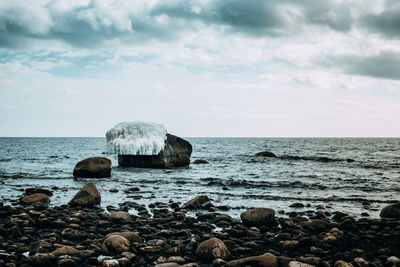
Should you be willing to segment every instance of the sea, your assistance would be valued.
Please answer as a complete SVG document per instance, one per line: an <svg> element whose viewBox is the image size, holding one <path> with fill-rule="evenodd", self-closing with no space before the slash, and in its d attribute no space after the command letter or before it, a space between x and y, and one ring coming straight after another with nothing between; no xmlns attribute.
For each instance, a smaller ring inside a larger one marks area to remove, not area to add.
<svg viewBox="0 0 400 267"><path fill-rule="evenodd" d="M386 205L400 200L400 138L186 138L193 146L192 160L204 159L210 164L200 164L168 171L160 169L124 168L118 166L117 155L104 154L106 143L105 138L5 138L0 138L0 200L5 204L16 205L26 187L39 187L51 190L54 194L51 198L51 205L60 205L68 203L81 187L90 181L94 181L100 191L102 199L102 207L118 207L118 204L129 201L144 205L157 202L166 203L177 202L184 203L198 195L208 195L215 206L226 206L230 209L222 212L237 217L247 208L256 207L265 207L288 212L294 211L321 210L332 212L339 211L358 217L362 216L379 217L380 210ZM106 157L112 160L112 177L97 179L74 179L72 174L75 164L82 159L96 156ZM279 157L273 158L257 157L253 154L266 150L271 151ZM127 189L135 186L141 191L125 193ZM303 203L304 207L296 208L288 206L294 203Z"/></svg>

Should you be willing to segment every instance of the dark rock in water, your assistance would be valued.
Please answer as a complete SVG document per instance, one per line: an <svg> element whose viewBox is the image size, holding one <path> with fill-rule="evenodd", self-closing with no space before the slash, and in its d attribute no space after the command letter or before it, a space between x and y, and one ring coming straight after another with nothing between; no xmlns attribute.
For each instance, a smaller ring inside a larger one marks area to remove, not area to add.
<svg viewBox="0 0 400 267"><path fill-rule="evenodd" d="M255 156L260 157L277 157L275 154L269 151L264 151L262 152L256 153Z"/></svg>
<svg viewBox="0 0 400 267"><path fill-rule="evenodd" d="M29 188L25 189L25 194L28 195L32 195L36 193L40 193L45 194L48 196L53 196L53 193L50 191L45 189L39 188Z"/></svg>
<svg viewBox="0 0 400 267"><path fill-rule="evenodd" d="M397 203L389 205L382 209L382 210L380 213L380 217L385 218L394 218L399 219L400 217L400 202Z"/></svg>
<svg viewBox="0 0 400 267"><path fill-rule="evenodd" d="M97 188L95 184L92 182L90 182L84 186L72 199L68 204L71 206L73 206L92 207L96 205L100 205L101 199L100 193Z"/></svg>
<svg viewBox="0 0 400 267"><path fill-rule="evenodd" d="M273 209L265 208L253 208L255 209L250 209L242 213L240 216L244 226L248 227L267 226L276 226L277 222L277 221L275 217L275 212Z"/></svg>
<svg viewBox="0 0 400 267"><path fill-rule="evenodd" d="M32 204L38 202L47 203L49 202L49 198L48 195L41 193L34 193L36 194L29 195L22 198L20 200L22 204Z"/></svg>
<svg viewBox="0 0 400 267"><path fill-rule="evenodd" d="M200 196L198 196L190 200L184 204L184 207L187 208L193 209L197 208L201 208L201 206L205 203L209 202L210 200L208 196L202 195Z"/></svg>
<svg viewBox="0 0 400 267"><path fill-rule="evenodd" d="M190 158L192 151L192 145L187 141L179 137L167 133L167 139L165 142L165 146L163 151L156 155L118 155L118 160L119 166L124 167L130 167L153 168L167 168L187 166L190 164Z"/></svg>
<svg viewBox="0 0 400 267"><path fill-rule="evenodd" d="M223 242L220 239L216 238L211 238L211 239L204 241L197 246L196 254L197 258L205 262L211 262L215 259L219 258L222 259L226 259L230 257L230 253Z"/></svg>
<svg viewBox="0 0 400 267"><path fill-rule="evenodd" d="M289 207L296 208L300 208L304 207L304 204L299 202L294 202L296 203L292 203Z"/></svg>
<svg viewBox="0 0 400 267"><path fill-rule="evenodd" d="M192 164L209 164L209 162L205 160L201 159L198 159L194 161L193 160Z"/></svg>
<svg viewBox="0 0 400 267"><path fill-rule="evenodd" d="M111 162L112 161L107 158L101 157L91 157L93 158L88 158L81 161L77 163L73 171L73 176L76 178L80 177L87 178L102 178L111 177Z"/></svg>

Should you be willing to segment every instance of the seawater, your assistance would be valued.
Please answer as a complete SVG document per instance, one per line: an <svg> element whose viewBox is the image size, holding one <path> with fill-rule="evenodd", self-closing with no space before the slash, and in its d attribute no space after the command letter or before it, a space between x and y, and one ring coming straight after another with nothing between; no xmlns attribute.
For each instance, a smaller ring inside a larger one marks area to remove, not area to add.
<svg viewBox="0 0 400 267"><path fill-rule="evenodd" d="M94 180L101 194L103 207L110 205L117 207L120 202L131 201L146 205L156 202L178 201L183 203L197 195L207 195L213 199L214 205L228 205L231 209L225 213L236 216L249 207L269 207L277 210L294 211L302 211L320 206L329 211L342 211L358 217L363 212L367 212L373 217L377 217L381 208L389 203L400 200L400 138L186 138L193 146L192 160L205 158L210 164L192 165L186 168L177 168L173 173L165 173L163 169L118 168L117 155L103 155L106 142L105 138L0 138L0 202L12 203L22 196L24 189L28 187L57 188L51 198L51 205L59 205L68 203L75 193L90 180ZM96 179L73 179L72 172L76 163L86 157L104 156L113 160L112 178ZM274 152L279 158L269 158L255 157L254 153L266 150ZM295 201L311 206L298 209L287 207ZM138 186L141 191L127 194L123 191L132 186ZM109 189L119 189L118 193L110 193Z"/></svg>

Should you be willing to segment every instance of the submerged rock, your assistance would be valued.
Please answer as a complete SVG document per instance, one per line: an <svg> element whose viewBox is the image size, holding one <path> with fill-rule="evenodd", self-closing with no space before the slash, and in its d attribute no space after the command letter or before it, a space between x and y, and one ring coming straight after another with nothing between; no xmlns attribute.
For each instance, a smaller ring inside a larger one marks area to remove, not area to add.
<svg viewBox="0 0 400 267"><path fill-rule="evenodd" d="M251 227L256 226L254 227L263 226L275 226L277 223L275 216L275 212L273 209L265 208L253 208L255 209L250 209L242 213L240 216L244 226L249 227Z"/></svg>
<svg viewBox="0 0 400 267"><path fill-rule="evenodd" d="M93 158L88 158L81 161L77 163L73 171L73 176L76 178L80 177L87 178L104 178L111 177L111 162L112 161L107 158L101 157L91 157Z"/></svg>
<svg viewBox="0 0 400 267"><path fill-rule="evenodd" d="M167 138L165 141L165 146L163 150L156 155L118 155L118 160L119 166L126 167L156 168L169 168L187 166L190 164L190 158L192 151L192 145L187 141L179 137L170 134L166 134Z"/></svg>
<svg viewBox="0 0 400 267"><path fill-rule="evenodd" d="M194 161L193 160L192 164L209 164L209 162L205 160L201 159L198 159Z"/></svg>
<svg viewBox="0 0 400 267"><path fill-rule="evenodd" d="M29 188L25 189L25 194L28 195L32 195L36 193L40 193L48 195L49 197L53 196L53 193L50 191L46 189L40 188Z"/></svg>
<svg viewBox="0 0 400 267"><path fill-rule="evenodd" d="M400 218L400 202L397 203L389 205L382 209L382 210L380 213L380 217L385 218Z"/></svg>
<svg viewBox="0 0 400 267"><path fill-rule="evenodd" d="M90 182L84 186L71 200L68 204L71 206L92 207L96 205L100 205L101 199L100 193L97 188L95 184L92 182Z"/></svg>
<svg viewBox="0 0 400 267"><path fill-rule="evenodd" d="M255 156L258 157L278 157L272 152L268 151L264 151L262 152L256 153Z"/></svg>

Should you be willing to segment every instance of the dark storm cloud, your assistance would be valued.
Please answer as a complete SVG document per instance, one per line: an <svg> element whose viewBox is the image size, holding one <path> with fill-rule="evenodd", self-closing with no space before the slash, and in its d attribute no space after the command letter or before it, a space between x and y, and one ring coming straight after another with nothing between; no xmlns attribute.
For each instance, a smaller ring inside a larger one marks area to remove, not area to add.
<svg viewBox="0 0 400 267"><path fill-rule="evenodd" d="M389 79L396 80L400 80L400 54L395 52L389 51L385 51L387 52L382 52L377 55L370 56L366 57L354 56L345 56L332 58L322 63L325 67L339 68L344 72L349 74L367 76L377 78Z"/></svg>
<svg viewBox="0 0 400 267"><path fill-rule="evenodd" d="M298 33L301 25L319 25L326 26L336 31L348 31L352 25L352 19L348 8L343 4L339 5L330 0L322 1L300 0L296 1L282 0L258 0L244 1L240 0L208 1L185 1L181 0L169 1L161 1L151 8L135 14L129 10L123 13L123 19L130 23L130 27L121 28L120 24L114 20L122 19L117 16L109 17L108 10L103 10L97 6L97 1L93 0L86 6L80 6L64 11L56 8L57 1L53 1L43 7L36 3L35 9L23 5L10 1L8 6L4 5L0 7L0 47L15 47L28 45L27 41L34 39L45 40L60 40L76 46L89 47L102 46L105 41L116 40L123 42L142 42L150 39L171 40L177 38L184 32L196 29L195 21L200 22L204 25L222 27L225 33L233 34L240 33L255 37L288 35ZM157 23L156 18L163 15L168 16L168 21L164 23ZM39 31L36 24L40 24Z"/></svg>
<svg viewBox="0 0 400 267"><path fill-rule="evenodd" d="M395 3L388 0L387 4L382 12L375 14L368 14L364 16L361 20L362 25L370 31L378 33L388 38L392 39L400 37L400 2Z"/></svg>
<svg viewBox="0 0 400 267"><path fill-rule="evenodd" d="M284 11L278 8L276 1L253 0L251 1L226 0L224 1L212 1L206 5L202 5L199 1L198 5L192 3L196 2L180 1L167 1L159 5L152 10L152 15L166 15L173 18L178 18L190 21L197 20L209 25L216 25L229 26L232 31L237 31L258 36L269 35L278 35L280 31L285 28L286 23L282 16Z"/></svg>

